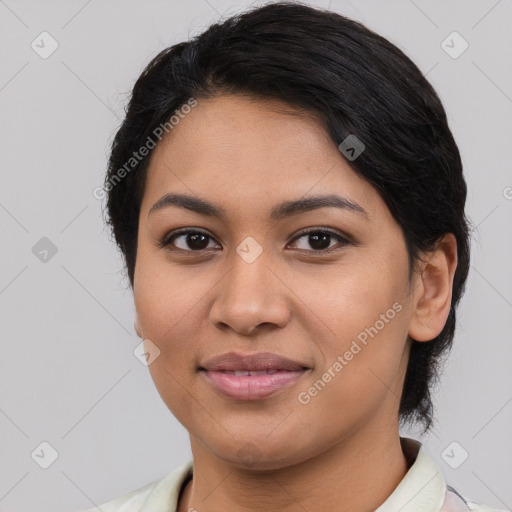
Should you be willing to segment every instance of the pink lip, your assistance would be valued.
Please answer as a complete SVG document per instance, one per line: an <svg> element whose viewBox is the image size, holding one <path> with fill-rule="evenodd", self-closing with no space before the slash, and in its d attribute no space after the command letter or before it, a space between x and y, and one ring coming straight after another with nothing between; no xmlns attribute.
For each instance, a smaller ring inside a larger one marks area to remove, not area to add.
<svg viewBox="0 0 512 512"><path fill-rule="evenodd" d="M199 370L216 389L227 397L237 400L256 400L265 398L292 385L310 369L305 364L268 352L263 352L243 355L233 352L229 352L208 360L200 366ZM239 374L240 372L249 374Z"/></svg>
<svg viewBox="0 0 512 512"><path fill-rule="evenodd" d="M227 397L237 400L256 400L265 398L293 384L308 370L302 369L300 370L277 370L274 374L251 375L234 375L234 372L230 373L225 371L203 370L202 372L211 384L219 391Z"/></svg>
<svg viewBox="0 0 512 512"><path fill-rule="evenodd" d="M262 352L250 354L241 354L234 352L228 352L212 358L200 365L200 369L205 369L211 371L231 371L252 370L256 371L267 370L300 370L307 367L306 365L283 356L268 352Z"/></svg>

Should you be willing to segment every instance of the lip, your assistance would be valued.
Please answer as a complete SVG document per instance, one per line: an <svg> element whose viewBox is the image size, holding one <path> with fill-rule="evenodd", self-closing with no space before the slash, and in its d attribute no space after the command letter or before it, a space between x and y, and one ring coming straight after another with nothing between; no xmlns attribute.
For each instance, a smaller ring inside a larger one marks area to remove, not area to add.
<svg viewBox="0 0 512 512"><path fill-rule="evenodd" d="M306 364L269 352L261 352L249 354L242 354L234 352L228 352L212 358L200 365L200 369L204 369L208 371L252 371L275 370L284 370L295 371L307 368Z"/></svg>
<svg viewBox="0 0 512 512"><path fill-rule="evenodd" d="M289 387L296 383L304 374L310 370L306 365L288 358L267 352L263 352L246 355L230 352L215 357L208 360L199 367L200 372L214 388L224 395L232 399L246 401L264 399L279 391Z"/></svg>

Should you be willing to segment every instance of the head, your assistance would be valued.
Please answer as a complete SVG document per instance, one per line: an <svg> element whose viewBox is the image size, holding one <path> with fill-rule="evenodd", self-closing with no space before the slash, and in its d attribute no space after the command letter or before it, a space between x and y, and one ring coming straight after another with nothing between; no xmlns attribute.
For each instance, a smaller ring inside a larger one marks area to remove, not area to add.
<svg viewBox="0 0 512 512"><path fill-rule="evenodd" d="M274 3L217 23L195 38L163 50L148 65L135 84L125 118L113 142L104 189L108 192L107 219L125 261L128 278L134 294L138 333L158 347L161 355L148 367L163 401L194 437L220 456L229 458L234 439L243 443L250 438L265 458L289 463L309 456L369 425L418 422L427 430L433 422L432 390L454 335L457 305L463 293L469 265L468 223L464 211L466 189L460 156L438 96L413 62L393 44L358 23L340 15L298 4ZM278 353L309 367L299 383L264 400L238 402L221 397L202 377L200 367L209 358L229 351ZM303 425L321 426L324 438L312 441ZM363 145L349 144L356 137Z"/></svg>

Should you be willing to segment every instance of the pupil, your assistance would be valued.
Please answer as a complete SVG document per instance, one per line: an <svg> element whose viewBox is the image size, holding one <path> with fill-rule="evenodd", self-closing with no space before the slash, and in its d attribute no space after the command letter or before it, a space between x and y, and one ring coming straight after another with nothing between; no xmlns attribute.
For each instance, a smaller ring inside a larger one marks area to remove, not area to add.
<svg viewBox="0 0 512 512"><path fill-rule="evenodd" d="M207 235L201 234L189 234L187 237L187 242L190 248L201 250L207 247L208 243L207 239Z"/></svg>
<svg viewBox="0 0 512 512"><path fill-rule="evenodd" d="M310 244L313 248L321 250L329 247L329 241L330 235L326 234L313 234L315 235L310 235Z"/></svg>
<svg viewBox="0 0 512 512"><path fill-rule="evenodd" d="M191 249L201 250L206 248L208 244L208 236L203 234L197 233L199 234L187 234L187 243ZM314 249L321 250L325 249L329 247L330 237L332 235L326 234L313 234L309 236L310 244Z"/></svg>

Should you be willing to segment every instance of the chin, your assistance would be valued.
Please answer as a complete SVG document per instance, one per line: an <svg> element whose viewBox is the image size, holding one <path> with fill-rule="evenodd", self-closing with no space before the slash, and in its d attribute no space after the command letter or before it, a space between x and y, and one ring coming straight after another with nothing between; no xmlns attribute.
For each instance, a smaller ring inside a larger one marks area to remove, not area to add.
<svg viewBox="0 0 512 512"><path fill-rule="evenodd" d="M246 430L243 435L230 437L226 436L221 440L214 441L210 438L205 444L210 453L227 463L232 465L241 470L256 471L266 471L277 470L299 464L312 457L317 453L318 446L301 447L296 435L292 436L286 433L279 435L275 433L269 436L267 431L265 435L257 434L252 435Z"/></svg>

